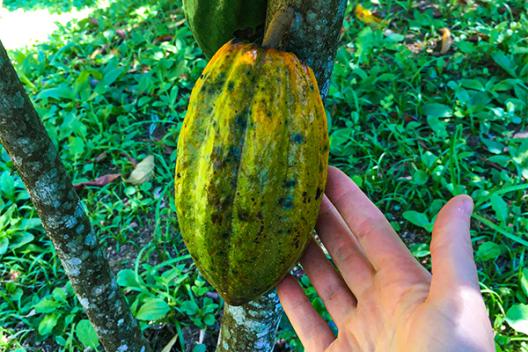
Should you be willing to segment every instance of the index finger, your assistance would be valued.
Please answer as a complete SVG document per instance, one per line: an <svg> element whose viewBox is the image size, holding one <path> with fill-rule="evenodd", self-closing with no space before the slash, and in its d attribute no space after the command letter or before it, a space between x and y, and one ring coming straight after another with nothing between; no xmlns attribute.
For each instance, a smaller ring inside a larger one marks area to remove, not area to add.
<svg viewBox="0 0 528 352"><path fill-rule="evenodd" d="M327 185L325 193L330 200L339 212L352 232L358 240L368 259L377 271L384 267L395 267L399 263L408 265L409 263L418 264L412 256L407 248L393 229L390 224L381 212L348 176L338 169L331 167L329 171Z"/></svg>

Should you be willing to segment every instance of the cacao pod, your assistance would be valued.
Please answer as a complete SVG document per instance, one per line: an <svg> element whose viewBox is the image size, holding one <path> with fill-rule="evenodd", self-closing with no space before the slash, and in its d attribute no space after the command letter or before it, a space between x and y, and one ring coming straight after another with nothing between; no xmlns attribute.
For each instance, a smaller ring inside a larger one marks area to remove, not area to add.
<svg viewBox="0 0 528 352"><path fill-rule="evenodd" d="M314 75L311 69L300 62L294 54L271 49L265 49L253 44L232 41L224 45L210 61L192 92L186 117L179 137L175 183L175 198L180 229L189 251L201 273L218 291L228 304L237 305L245 303L274 287L288 272L299 259L311 238L326 181L329 145L325 112Z"/></svg>
<svg viewBox="0 0 528 352"><path fill-rule="evenodd" d="M207 57L211 57L221 46L236 36L243 39L254 39L262 35L263 30L266 17L266 12L267 0L253 0L249 1L239 0L183 0L184 10L189 26L197 42Z"/></svg>

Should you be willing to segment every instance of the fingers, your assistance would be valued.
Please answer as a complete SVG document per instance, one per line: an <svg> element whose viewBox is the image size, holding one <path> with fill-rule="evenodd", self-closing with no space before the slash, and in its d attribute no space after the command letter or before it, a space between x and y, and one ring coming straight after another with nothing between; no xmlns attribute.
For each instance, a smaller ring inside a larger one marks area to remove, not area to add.
<svg viewBox="0 0 528 352"><path fill-rule="evenodd" d="M319 296L323 301L328 311L339 328L345 320L347 316L355 306L356 302L352 294L341 277L335 270L332 265L327 259L321 249L316 243L312 241L305 253L301 261L304 269L311 281Z"/></svg>
<svg viewBox="0 0 528 352"><path fill-rule="evenodd" d="M340 274L354 295L359 298L366 289L371 286L375 272L372 266L366 258L359 245L339 213L325 195L321 204L318 222L316 228L321 240L331 255L336 266L341 269Z"/></svg>
<svg viewBox="0 0 528 352"><path fill-rule="evenodd" d="M341 215L352 232L358 240L368 259L376 270L383 268L398 267L398 263L405 263L407 266L411 261L419 268L417 263L401 240L394 231L389 223L381 212L353 182L342 172L334 167L329 169L327 188L325 192L330 200Z"/></svg>
<svg viewBox="0 0 528 352"><path fill-rule="evenodd" d="M323 351L335 340L335 337L325 321L320 316L315 310L299 285L293 277L288 276L278 285L278 294L283 308L302 343L306 351L310 352Z"/></svg>
<svg viewBox="0 0 528 352"><path fill-rule="evenodd" d="M476 289L479 289L476 266L474 262L472 245L469 231L471 215L473 208L473 200L468 196L463 195L451 199L440 211L434 225L431 246L432 268L433 277L432 275L431 295L441 294L444 292L449 292L449 288L460 286L469 286Z"/></svg>

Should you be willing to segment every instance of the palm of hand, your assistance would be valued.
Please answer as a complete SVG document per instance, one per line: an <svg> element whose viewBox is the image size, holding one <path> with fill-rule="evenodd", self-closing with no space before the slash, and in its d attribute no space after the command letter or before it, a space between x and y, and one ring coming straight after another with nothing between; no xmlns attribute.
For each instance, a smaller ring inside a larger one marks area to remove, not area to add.
<svg viewBox="0 0 528 352"><path fill-rule="evenodd" d="M291 276L287 278L279 285L279 295L284 308L307 351L493 351L493 335L479 289L469 234L469 220L472 208L471 200L467 197L458 197L449 202L440 213L436 222L431 247L433 270L433 276L414 259L381 213L345 175L333 168L329 174L329 184L326 191L329 198L323 200L317 229L320 237L340 272L336 272L318 245L314 242L310 245L301 261L305 270L337 326L340 334L336 338L323 320L315 311L299 286Z"/></svg>

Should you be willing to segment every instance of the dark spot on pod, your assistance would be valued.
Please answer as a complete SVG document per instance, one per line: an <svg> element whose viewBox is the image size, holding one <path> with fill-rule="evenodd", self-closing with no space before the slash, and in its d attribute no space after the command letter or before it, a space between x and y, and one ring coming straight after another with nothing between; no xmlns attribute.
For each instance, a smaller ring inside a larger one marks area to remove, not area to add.
<svg viewBox="0 0 528 352"><path fill-rule="evenodd" d="M298 249L300 247L300 243L298 238L295 238L294 243L295 248Z"/></svg>
<svg viewBox="0 0 528 352"><path fill-rule="evenodd" d="M218 169L222 168L223 164L223 160L216 158L218 159L214 159L213 163L213 167L214 169Z"/></svg>
<svg viewBox="0 0 528 352"><path fill-rule="evenodd" d="M220 72L222 73L218 74L217 79L221 82L225 81L226 74L224 72Z"/></svg>
<svg viewBox="0 0 528 352"><path fill-rule="evenodd" d="M241 155L241 150L239 146L231 146L229 149L228 156L228 160L232 161L236 161L240 159Z"/></svg>
<svg viewBox="0 0 528 352"><path fill-rule="evenodd" d="M302 193L303 203L306 203L307 201L307 192L305 191Z"/></svg>
<svg viewBox="0 0 528 352"><path fill-rule="evenodd" d="M318 187L316 191L315 198L316 200L319 199L322 193L323 192L321 188Z"/></svg>
<svg viewBox="0 0 528 352"><path fill-rule="evenodd" d="M239 210L237 215L240 220L243 221L249 221L251 217L249 213L245 210Z"/></svg>
<svg viewBox="0 0 528 352"><path fill-rule="evenodd" d="M244 113L239 113L235 118L235 126L236 124L237 128L244 129L247 127L247 121L246 117Z"/></svg>
<svg viewBox="0 0 528 352"><path fill-rule="evenodd" d="M314 85L312 84L310 84L310 90L313 91L314 91Z"/></svg>
<svg viewBox="0 0 528 352"><path fill-rule="evenodd" d="M178 178L182 177L181 176L180 172L179 174L178 172L176 176L178 177L176 178Z"/></svg>
<svg viewBox="0 0 528 352"><path fill-rule="evenodd" d="M204 74L201 74L200 79L202 79L206 76Z"/></svg>
<svg viewBox="0 0 528 352"><path fill-rule="evenodd" d="M304 142L304 136L300 133L294 133L291 137L291 141L297 144L300 144Z"/></svg>
<svg viewBox="0 0 528 352"><path fill-rule="evenodd" d="M291 196L286 196L288 197L284 197L279 200L279 204L284 208L286 209L290 209L293 208L293 200Z"/></svg>
<svg viewBox="0 0 528 352"><path fill-rule="evenodd" d="M233 81L229 81L227 87L227 88L231 93L234 89L234 85L235 85Z"/></svg>
<svg viewBox="0 0 528 352"><path fill-rule="evenodd" d="M213 212L211 216L211 222L215 224L217 224L221 222L222 220L222 214L219 212Z"/></svg>
<svg viewBox="0 0 528 352"><path fill-rule="evenodd" d="M286 181L285 180L284 187L288 188L292 188L293 187L297 184L297 181L295 179L291 179Z"/></svg>
<svg viewBox="0 0 528 352"><path fill-rule="evenodd" d="M258 232L257 237L255 241L255 243L260 243L260 237L264 231L264 226L263 222L261 222Z"/></svg>

